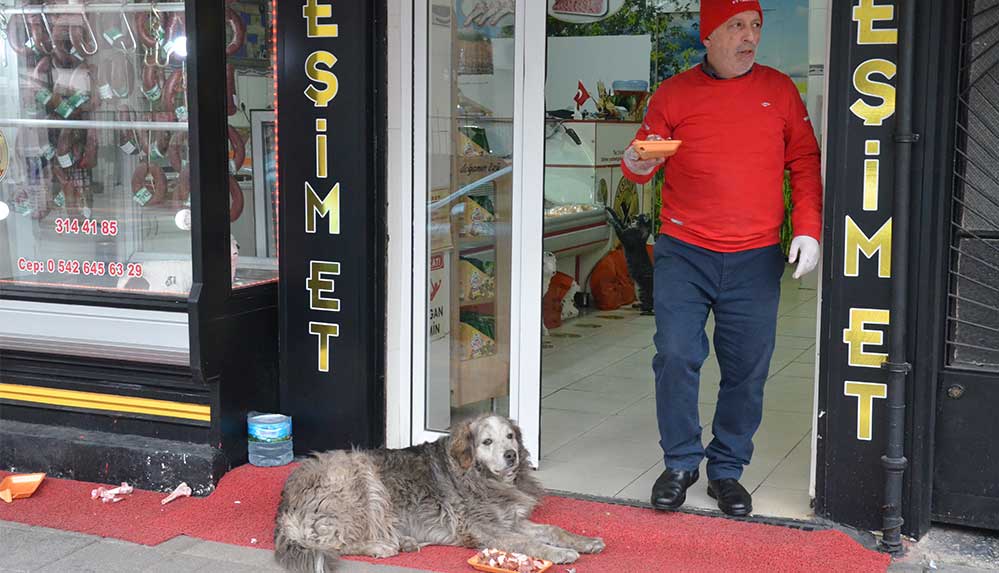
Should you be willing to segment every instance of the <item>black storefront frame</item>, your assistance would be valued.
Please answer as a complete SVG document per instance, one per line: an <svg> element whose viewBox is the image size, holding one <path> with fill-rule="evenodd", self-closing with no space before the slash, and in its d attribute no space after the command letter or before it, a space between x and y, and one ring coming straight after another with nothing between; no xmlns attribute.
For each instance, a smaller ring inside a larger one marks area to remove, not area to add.
<svg viewBox="0 0 999 573"><path fill-rule="evenodd" d="M815 511L818 516L865 530L873 530L880 526L880 516L870 514L875 502L853 495L857 489L878 491L877 498L882 499L883 482L869 452L863 462L863 474L847 487L841 475L829 476L830 468L857 462L863 455L853 436L835 433L832 427L841 411L849 414L848 408L837 403L840 396L839 386L845 378L841 361L843 353L837 330L845 326L836 314L849 303L841 301L847 283L837 265L838 236L848 201L847 197L859 176L848 167L848 157L856 151L850 145L850 138L857 138L849 107L857 95L852 89L855 62L859 62L851 13L856 1L830 4L829 69L826 76L828 98L826 104L827 141L824 151L826 164L823 230L822 296L819 315L820 331L818 418L815 423L816 441ZM889 57L898 62L897 46L880 48L876 55L881 58ZM898 28L899 1L891 2L895 7L894 27ZM882 176L889 175L894 170L889 167L882 169ZM886 309L888 301L886 297L876 302ZM921 130L921 122L915 121L915 131ZM873 414L878 421L882 410L876 410ZM907 472L904 476L906 485L910 476ZM887 351L887 336L882 351ZM876 133L884 140L886 134ZM882 148L891 146L883 141ZM862 305L869 308L872 303Z"/></svg>
<svg viewBox="0 0 999 573"><path fill-rule="evenodd" d="M230 463L246 459L246 441L245 412L254 408L266 411L278 409L277 368L277 282L238 290L232 290L229 264L211 264L229 260L229 202L227 193L201 192L192 201L192 228L200 231L192 234L192 261L194 280L188 302L191 368L194 378L213 390L211 443L220 445ZM190 137L191 175L203 190L228 188L227 123L225 90L214 88L225 75L226 62L225 3L188 1L187 14L197 30L192 72L189 68L189 87L195 95L190 116L194 137ZM229 387L221 387L221 380L228 380ZM225 225L209 224L225 220ZM250 360L232 359L249 356ZM236 379L243 382L236 388Z"/></svg>
<svg viewBox="0 0 999 573"><path fill-rule="evenodd" d="M938 372L944 358L941 344L946 326L942 318L946 316L939 293L946 288L949 243L950 199L953 183L954 143L960 49L960 30L963 2L917 2L913 0L895 2L896 16L903 2L914 2L916 11L913 80L913 92L909 99L913 108L913 130L919 137L913 149L910 168L912 208L910 214L908 305L910 309L906 356L914 368L907 381L905 428L905 456L907 460L902 490L902 533L917 539L926 534L935 518L932 509L937 383ZM847 58L850 36L830 37L830 85L842 87L829 90L828 109L846 109L855 96L847 88L851 71ZM838 484L830 484L820 469L827 463L823 441L819 439L817 452L816 511L822 517L850 525L859 525L841 516L842 509L828 504L828 495ZM839 128L830 114L830 135L827 147L842 156L847 142L833 135ZM829 392L828 366L822 360L822 397ZM829 329L837 325L823 324L824 341L836 343ZM826 213L826 226L840 224L837 213ZM828 314L831 301L823 297L823 316ZM884 427L884 418L875 420ZM831 278L823 277L826 285Z"/></svg>
<svg viewBox="0 0 999 573"><path fill-rule="evenodd" d="M339 33L321 32L309 37L307 19L321 13L317 7L291 3L278 6L278 141L291 141L280 148L293 150L279 155L280 189L280 284L278 296L282 310L278 323L281 410L294 418L296 454L355 447L377 447L385 444L386 424L385 380L387 271L387 1L381 0L365 4L343 5L327 0L318 4L332 9L314 20L319 26L337 25ZM320 371L317 338L310 328L314 322L339 327L337 338L327 338L326 371ZM312 193L318 201L331 196L334 183L338 194L334 211L318 214L305 197ZM308 88L322 92L331 85L323 72L338 78L333 97L312 100ZM336 274L317 274L314 264L328 265L337 264ZM333 64L308 64L311 57L323 53L332 59ZM319 175L320 150L326 151L323 176ZM337 299L335 311L317 303ZM307 231L309 218L316 227ZM335 219L336 233L329 229ZM324 136L323 148L317 141Z"/></svg>
<svg viewBox="0 0 999 573"><path fill-rule="evenodd" d="M7 469L47 471L50 475L99 482L127 481L140 488L164 490L186 480L198 494L207 493L230 467L246 461L246 411L287 411L294 388L278 376L278 282L233 290L229 279L229 194L210 191L226 188L228 178L226 97L217 80L225 77L225 3L186 0L185 15L189 35L188 81L193 285L187 299L112 291L98 292L67 288L0 287L0 298L127 309L187 313L190 359L187 367L0 350L4 377L19 382L72 390L98 388L107 393L211 405L211 422L167 421L144 415L121 416L79 409L6 403L0 423L0 457ZM338 420L340 434L362 429L365 447L385 445L385 319L387 216L387 2L379 1L364 7L365 19L351 31L356 44L350 56L364 61L365 82L354 87L365 103L366 162L363 170L367 183L360 191L368 214L361 269L353 277L368 293L360 312L366 327L356 346L366 351L349 357L367 375L355 382L364 385L365 404L351 413L352 420ZM301 73L302 62L284 60L285 29L277 19L275 75ZM308 163L312 156L287 153L281 171L293 163ZM301 433L302 442L328 439L326 427L319 437ZM290 282L281 288L301 288L300 277L281 278ZM315 402L306 406L321 413L324 404Z"/></svg>

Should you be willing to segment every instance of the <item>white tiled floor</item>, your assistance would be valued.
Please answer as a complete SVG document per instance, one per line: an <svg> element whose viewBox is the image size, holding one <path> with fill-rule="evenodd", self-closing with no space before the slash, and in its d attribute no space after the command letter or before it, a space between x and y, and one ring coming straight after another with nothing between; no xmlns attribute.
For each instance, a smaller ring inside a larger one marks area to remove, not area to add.
<svg viewBox="0 0 999 573"><path fill-rule="evenodd" d="M613 311L598 312L571 320L545 338L542 385L541 455L538 476L546 488L602 496L648 501L652 485L663 469L662 452L659 446L652 372L654 317L642 316L628 307ZM764 420L754 440L755 451L752 463L743 472L742 484L754 494L754 514L805 519L812 515L808 491L815 350L816 291L801 289L787 272L783 284L776 346L766 390ZM721 374L713 353L702 369L700 413L705 445L711 440L711 420ZM716 502L706 495L706 474L702 464L701 480L688 491L686 506L717 510ZM708 321L709 339L714 321Z"/></svg>

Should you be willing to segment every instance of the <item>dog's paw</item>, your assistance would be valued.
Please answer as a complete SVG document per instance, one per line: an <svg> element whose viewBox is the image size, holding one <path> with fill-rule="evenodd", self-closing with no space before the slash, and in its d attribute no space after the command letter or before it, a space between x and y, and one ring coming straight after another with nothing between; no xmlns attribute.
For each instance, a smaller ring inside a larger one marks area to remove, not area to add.
<svg viewBox="0 0 999 573"><path fill-rule="evenodd" d="M395 556L399 554L399 549L395 546L384 543L371 543L356 547L346 547L343 554L357 554L364 555L376 558L386 558Z"/></svg>
<svg viewBox="0 0 999 573"><path fill-rule="evenodd" d="M584 553L593 554L602 552L605 548L605 543L601 538L597 537L598 538L583 538L582 542L580 545L579 552Z"/></svg>
<svg viewBox="0 0 999 573"><path fill-rule="evenodd" d="M405 537L400 540L399 552L416 552L420 550L420 546L418 542L413 538L409 537Z"/></svg>
<svg viewBox="0 0 999 573"><path fill-rule="evenodd" d="M575 562L579 557L579 553L576 551L571 549L557 548L553 548L553 549L546 558L554 563L565 564Z"/></svg>

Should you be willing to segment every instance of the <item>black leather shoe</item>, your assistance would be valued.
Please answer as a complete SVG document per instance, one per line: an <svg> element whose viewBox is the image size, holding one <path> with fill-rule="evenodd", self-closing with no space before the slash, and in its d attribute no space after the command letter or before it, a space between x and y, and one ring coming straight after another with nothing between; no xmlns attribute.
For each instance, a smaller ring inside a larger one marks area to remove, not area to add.
<svg viewBox="0 0 999 573"><path fill-rule="evenodd" d="M718 507L725 513L732 516L740 517L749 515L752 511L752 500L751 495L736 479L729 478L717 480L709 480L707 491L708 495L718 501Z"/></svg>
<svg viewBox="0 0 999 573"><path fill-rule="evenodd" d="M699 473L697 469L692 471L678 470L673 470L667 467L655 482L652 490L651 503L655 509L664 510L676 510L685 502L687 489L699 479Z"/></svg>

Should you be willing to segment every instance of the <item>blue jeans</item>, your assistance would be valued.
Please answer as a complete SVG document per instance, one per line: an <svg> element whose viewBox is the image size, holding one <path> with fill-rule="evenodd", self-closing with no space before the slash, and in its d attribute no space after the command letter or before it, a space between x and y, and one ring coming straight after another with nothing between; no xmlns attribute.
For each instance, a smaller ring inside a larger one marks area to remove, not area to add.
<svg viewBox="0 0 999 573"><path fill-rule="evenodd" d="M708 479L740 478L753 453L753 437L762 419L764 386L774 348L781 278L784 268L784 256L777 245L733 253L713 252L664 235L659 235L654 248L654 297L656 328L653 367L655 373L657 416L665 465L676 470L694 470L706 456ZM712 429L713 439L706 449L702 445L698 406L700 368L710 352L705 325L709 310L715 315L714 344L721 372L721 381Z"/></svg>

